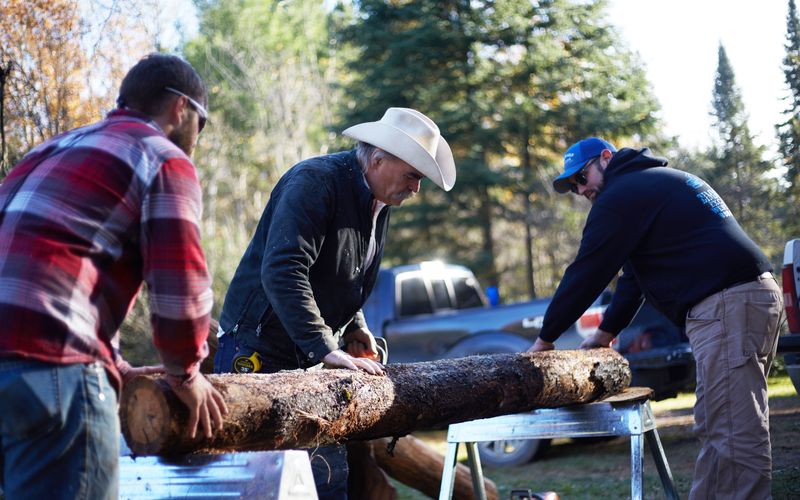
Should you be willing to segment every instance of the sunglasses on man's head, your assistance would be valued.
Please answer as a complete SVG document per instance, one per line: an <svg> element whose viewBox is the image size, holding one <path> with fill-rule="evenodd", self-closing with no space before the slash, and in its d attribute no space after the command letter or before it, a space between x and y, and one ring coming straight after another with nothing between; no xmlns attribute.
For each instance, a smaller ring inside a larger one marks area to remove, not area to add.
<svg viewBox="0 0 800 500"><path fill-rule="evenodd" d="M570 189L573 194L578 194L578 186L587 184L588 180L586 176L586 172L592 163L596 158L593 158L586 163L581 170L576 173L573 177L574 183L571 184Z"/></svg>
<svg viewBox="0 0 800 500"><path fill-rule="evenodd" d="M173 94L184 97L188 100L190 104L197 113L199 118L198 123L198 134L202 131L207 121L208 113L206 109L198 102L189 96L184 93L177 90L171 87L165 87L164 90Z"/></svg>

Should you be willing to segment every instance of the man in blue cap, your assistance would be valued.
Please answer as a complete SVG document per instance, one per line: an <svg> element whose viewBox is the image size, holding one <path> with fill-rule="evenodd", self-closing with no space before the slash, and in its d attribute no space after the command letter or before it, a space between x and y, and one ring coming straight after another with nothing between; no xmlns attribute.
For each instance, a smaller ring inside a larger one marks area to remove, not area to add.
<svg viewBox="0 0 800 500"><path fill-rule="evenodd" d="M782 293L773 276L770 261L741 228L722 199L706 182L689 173L667 167L667 159L653 156L648 148L618 150L604 139L589 138L572 145L564 155L564 171L552 184L559 194L571 191L592 201L577 257L566 271L545 316L540 334L530 351L550 350L561 333L577 320L622 268L614 296L597 331L582 342L581 349L609 347L617 334L628 325L645 298L679 327L685 327L697 364L695 429L702 445L696 464L690 498L769 498L771 494L771 459L766 378L776 351L777 338L782 317Z"/></svg>

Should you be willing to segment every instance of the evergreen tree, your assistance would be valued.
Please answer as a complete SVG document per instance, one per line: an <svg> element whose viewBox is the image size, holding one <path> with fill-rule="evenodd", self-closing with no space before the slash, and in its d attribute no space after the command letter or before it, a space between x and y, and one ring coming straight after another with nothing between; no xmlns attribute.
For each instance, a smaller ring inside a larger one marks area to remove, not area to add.
<svg viewBox="0 0 800 500"><path fill-rule="evenodd" d="M789 0L788 7L786 41L785 49L786 54L783 60L783 70L789 94L786 100L788 104L785 110L785 121L776 126L779 143L779 150L782 165L786 168L785 178L787 187L784 198L787 204L788 212L784 227L788 236L792 237L800 235L800 25L794 0Z"/></svg>
<svg viewBox="0 0 800 500"><path fill-rule="evenodd" d="M386 258L387 263L400 263L429 258L442 258L471 265L485 284L497 284L498 279L495 267L493 227L496 210L492 198L492 189L501 179L496 173L486 168L487 159L492 153L493 131L485 127L492 111L482 97L475 63L474 42L480 14L468 0L401 2L386 2L382 0L365 0L353 3L357 13L350 23L339 28L339 38L356 52L348 65L352 79L346 87L341 128L352 123L375 120L390 106L410 107L422 111L436 122L453 150L458 167L458 180L453 191L444 194L426 181L416 201L394 212Z"/></svg>
<svg viewBox="0 0 800 500"><path fill-rule="evenodd" d="M652 132L655 123L654 112L658 107L643 71L605 18L606 2L585 3L566 0L551 0L533 3L526 0L506 0L501 4L506 8L488 13L490 27L500 27L497 39L491 41L504 57L486 59L485 63L493 67L490 73L498 77L497 92L492 97L492 106L504 119L496 124L506 151L518 158L518 167L510 172L518 181L516 190L522 202L511 215L525 228L524 251L528 295L533 296L538 292L536 282L561 273L561 266L551 256L563 255L563 248L577 247L582 218L572 216L573 198L554 195L551 186L552 179L560 170L562 153L570 143L590 135L602 135L611 139ZM513 21L508 21L510 12L514 12Z"/></svg>
<svg viewBox="0 0 800 500"><path fill-rule="evenodd" d="M515 0L386 2L382 0L355 1L353 22L340 31L341 38L358 51L349 66L354 79L345 92L353 101L345 115L344 124L378 117L387 106L411 106L425 112L439 124L454 149L459 175L455 189L448 194L425 189L417 202L395 212L387 253L388 261L402 262L440 255L473 266L484 283L492 283L501 274L512 296L534 296L534 274L543 276L548 282L543 291L550 291L571 255L562 249L575 247L584 213L571 211L574 200L551 200L550 180L559 167L561 154L570 141L589 134L606 133L612 137L651 131L656 104L641 72L630 54L617 48L620 40L601 15L606 3L569 0ZM537 270L533 259L550 263L545 269Z"/></svg>
<svg viewBox="0 0 800 500"><path fill-rule="evenodd" d="M715 165L708 171L708 180L725 201L740 224L751 237L771 253L780 247L780 236L779 225L771 209L771 204L776 203L777 183L769 174L774 165L763 159L765 148L755 144L747 122L747 117L741 93L736 84L734 70L721 43L718 49L718 63L712 96L712 113L716 137L708 155Z"/></svg>

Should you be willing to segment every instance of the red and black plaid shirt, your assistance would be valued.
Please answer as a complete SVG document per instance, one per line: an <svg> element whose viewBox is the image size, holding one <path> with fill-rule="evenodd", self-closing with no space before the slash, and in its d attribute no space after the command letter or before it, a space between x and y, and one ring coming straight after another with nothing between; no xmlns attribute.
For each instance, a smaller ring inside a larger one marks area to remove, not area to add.
<svg viewBox="0 0 800 500"><path fill-rule="evenodd" d="M169 374L194 374L208 351L206 343L212 299L210 280L201 246L198 226L202 208L201 194L194 166L184 152L167 139L160 127L140 114L117 109L101 122L62 134L33 149L12 171L0 186L0 356L16 356L60 364L102 362L120 384L111 342L144 281L148 286L154 342Z"/></svg>

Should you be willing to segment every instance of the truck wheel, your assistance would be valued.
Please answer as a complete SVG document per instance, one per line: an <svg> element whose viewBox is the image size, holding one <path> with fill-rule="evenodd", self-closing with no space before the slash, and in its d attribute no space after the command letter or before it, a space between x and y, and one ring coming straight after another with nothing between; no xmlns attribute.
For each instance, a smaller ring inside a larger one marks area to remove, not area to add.
<svg viewBox="0 0 800 500"><path fill-rule="evenodd" d="M477 443L477 447L482 464L497 467L519 466L527 463L542 455L549 447L551 439L530 439L528 440L511 440L484 442Z"/></svg>

